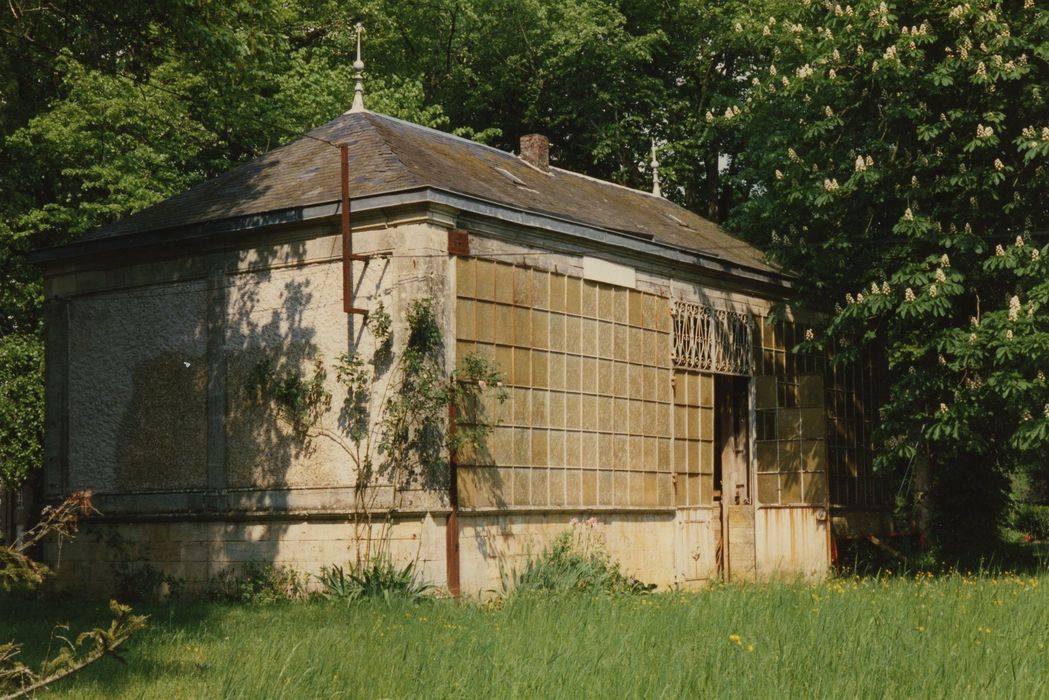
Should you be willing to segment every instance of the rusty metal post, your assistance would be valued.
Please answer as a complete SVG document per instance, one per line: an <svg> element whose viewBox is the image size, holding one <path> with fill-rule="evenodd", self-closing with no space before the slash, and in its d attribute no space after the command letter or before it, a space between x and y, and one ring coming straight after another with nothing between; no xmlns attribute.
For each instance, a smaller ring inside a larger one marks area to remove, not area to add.
<svg viewBox="0 0 1049 700"><path fill-rule="evenodd" d="M367 315L367 309L353 307L353 274L352 265L355 260L367 260L367 256L355 255L353 250L350 226L349 169L348 145L342 143L340 147L341 173L341 226L342 248L343 300L344 313Z"/></svg>
<svg viewBox="0 0 1049 700"><path fill-rule="evenodd" d="M460 577L459 517L459 506L457 476L457 455L453 449L449 456L449 498L450 510L446 525L446 554L447 584L450 593L455 599L459 599L461 594ZM451 403L448 408L449 430L450 435L454 436L456 429L457 410L455 404Z"/></svg>

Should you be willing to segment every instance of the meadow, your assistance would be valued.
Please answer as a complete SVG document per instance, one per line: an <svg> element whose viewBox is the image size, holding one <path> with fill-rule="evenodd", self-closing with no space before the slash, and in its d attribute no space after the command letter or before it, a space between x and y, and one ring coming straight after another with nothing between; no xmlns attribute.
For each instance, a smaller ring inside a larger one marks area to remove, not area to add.
<svg viewBox="0 0 1049 700"><path fill-rule="evenodd" d="M815 586L778 584L721 586L690 594L514 596L485 604L436 600L345 603L333 601L247 605L186 601L137 608L150 615L150 629L132 641L122 663L107 658L43 695L64 698L295 698L548 697L555 698L660 697L1036 698L1049 696L1049 573L835 578ZM53 625L69 623L74 631L108 621L105 604L0 597L0 640L18 638L26 642L26 660L42 658Z"/></svg>

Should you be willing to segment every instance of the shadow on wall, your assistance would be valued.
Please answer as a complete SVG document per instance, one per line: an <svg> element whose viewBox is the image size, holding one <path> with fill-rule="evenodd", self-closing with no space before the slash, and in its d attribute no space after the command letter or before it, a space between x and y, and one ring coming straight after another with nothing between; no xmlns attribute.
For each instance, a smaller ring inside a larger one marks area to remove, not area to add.
<svg viewBox="0 0 1049 700"><path fill-rule="evenodd" d="M285 561L296 554L284 540L296 522L279 516L294 506L286 489L315 494L353 484L353 471L344 452L332 443L295 434L270 408L251 395L249 377L263 359L269 361L278 375L309 374L317 361L329 364L340 353L355 350L361 341L360 320L342 313L341 273L338 264L307 261L308 245L302 242L251 249L223 256L220 267L209 272L209 284L195 283L156 292L163 299L141 301L141 291L130 294L118 312L124 319L108 330L113 347L109 370L127 373L129 388L118 422L102 411L94 418L102 433L115 422L113 492L146 494L160 504L167 494L183 504L182 494L189 494L192 522L147 523L130 537L100 536L110 544L107 559L157 567L199 585L232 563ZM324 383L336 407L344 400L331 376ZM321 507L345 510L349 505L322 498L314 499ZM324 411L321 420L335 423L338 411ZM244 516L277 515L254 523L244 522Z"/></svg>

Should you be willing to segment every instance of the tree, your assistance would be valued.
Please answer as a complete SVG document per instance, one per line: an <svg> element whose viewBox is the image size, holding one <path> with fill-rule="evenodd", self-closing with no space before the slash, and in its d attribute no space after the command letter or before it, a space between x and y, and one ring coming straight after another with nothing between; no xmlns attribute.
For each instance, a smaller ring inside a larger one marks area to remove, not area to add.
<svg viewBox="0 0 1049 700"><path fill-rule="evenodd" d="M860 2L807 2L776 16L752 15L735 28L766 51L767 64L751 77L751 91L731 112L707 119L739 129L746 144L739 163L741 181L751 190L749 199L732 212L731 225L767 247L772 257L797 273L802 304L828 311L826 300L838 300L825 334L810 343L819 347L833 337L851 344L852 351L875 344L888 354L888 391L877 436L878 465L904 476L909 468L928 471L928 531L945 554L958 555L994 542L1005 476L1029 463L1044 463L1049 450L1049 388L1044 374L1049 357L1049 270L1046 265L1049 116L1045 100L1049 77L1049 12L1030 1Z"/></svg>

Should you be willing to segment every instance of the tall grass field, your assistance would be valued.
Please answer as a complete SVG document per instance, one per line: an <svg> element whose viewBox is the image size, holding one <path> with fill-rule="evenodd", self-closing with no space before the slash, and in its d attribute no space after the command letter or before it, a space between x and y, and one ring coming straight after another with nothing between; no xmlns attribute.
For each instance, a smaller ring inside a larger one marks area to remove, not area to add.
<svg viewBox="0 0 1049 700"><path fill-rule="evenodd" d="M150 615L151 629L132 640L122 663L107 658L41 696L61 698L671 698L700 697L815 698L1049 698L1049 574L1036 575L929 576L834 579L819 585L718 586L692 594L516 596L487 605L437 600L418 602L316 602L256 605L180 602L138 609ZM74 631L107 622L105 603L62 603L9 597L0 599L0 641L16 638L26 642L25 660L37 660L45 653L53 625L68 623Z"/></svg>

